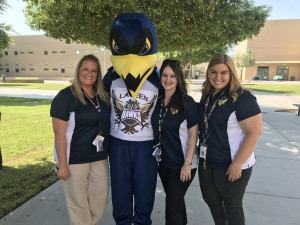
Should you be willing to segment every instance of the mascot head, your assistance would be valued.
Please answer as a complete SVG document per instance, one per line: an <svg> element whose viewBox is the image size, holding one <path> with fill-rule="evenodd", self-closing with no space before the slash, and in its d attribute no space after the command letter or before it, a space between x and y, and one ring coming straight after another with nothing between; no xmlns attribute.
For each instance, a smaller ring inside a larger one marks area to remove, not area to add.
<svg viewBox="0 0 300 225"><path fill-rule="evenodd" d="M150 19L146 15L139 13L123 13L116 17L111 27L109 39L112 54L111 61L114 69L120 77L122 77L131 96L135 99L144 82L153 71L154 70L157 58L157 38L154 26Z"/></svg>

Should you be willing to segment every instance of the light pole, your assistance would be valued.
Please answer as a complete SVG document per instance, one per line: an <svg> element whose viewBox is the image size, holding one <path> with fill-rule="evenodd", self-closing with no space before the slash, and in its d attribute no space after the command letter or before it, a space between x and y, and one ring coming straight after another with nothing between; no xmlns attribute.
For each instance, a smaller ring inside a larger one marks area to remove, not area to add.
<svg viewBox="0 0 300 225"><path fill-rule="evenodd" d="M103 51L103 67L102 65L103 69L103 76L106 72L106 50L105 46L101 46L100 49L100 51Z"/></svg>

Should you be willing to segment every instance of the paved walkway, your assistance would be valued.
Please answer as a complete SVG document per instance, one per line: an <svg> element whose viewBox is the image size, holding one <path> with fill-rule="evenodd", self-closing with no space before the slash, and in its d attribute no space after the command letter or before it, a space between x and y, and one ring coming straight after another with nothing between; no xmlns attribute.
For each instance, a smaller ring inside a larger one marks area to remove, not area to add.
<svg viewBox="0 0 300 225"><path fill-rule="evenodd" d="M293 104L300 103L300 96L295 96L283 94L276 94L256 92L255 94L261 107L263 115L263 130L262 135L257 145L256 154L257 161L254 167L252 176L245 194L244 203L244 207L246 219L248 225L300 225L300 215L299 211L300 207L300 177L299 173L300 169L300 119ZM68 219L61 182L59 181L54 184L5 217L0 220L0 225L68 225ZM201 196L197 174L186 195L186 201L189 225L213 225L210 213ZM153 221L153 225L164 225L164 205L165 195L160 181L158 179L157 184L155 205L152 216ZM24 97L29 93L29 97L50 98L58 92L50 93L46 91L34 91L26 89L12 89L0 88L0 95ZM105 216L98 225L113 225L114 223L111 213L112 210L111 199L109 199ZM190 86L190 94L194 97L197 102L200 98L200 84L194 81ZM275 110L284 110L294 110L294 112L275 112Z"/></svg>

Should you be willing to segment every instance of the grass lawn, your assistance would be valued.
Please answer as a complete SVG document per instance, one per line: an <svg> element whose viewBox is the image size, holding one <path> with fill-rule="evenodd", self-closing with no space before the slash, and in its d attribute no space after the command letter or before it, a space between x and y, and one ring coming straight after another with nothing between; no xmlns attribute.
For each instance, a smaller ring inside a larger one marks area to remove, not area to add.
<svg viewBox="0 0 300 225"><path fill-rule="evenodd" d="M21 88L36 89L53 90L60 90L70 85L71 84L65 83L29 83L0 83L0 88Z"/></svg>
<svg viewBox="0 0 300 225"><path fill-rule="evenodd" d="M1 149L3 160L3 168L0 172L0 218L6 215L19 206L55 182L57 178L54 171L53 156L53 132L49 112L51 100L15 98L0 97L1 127L0 133L1 141Z"/></svg>
<svg viewBox="0 0 300 225"><path fill-rule="evenodd" d="M279 83L274 84L274 83L267 84L263 83L265 84L245 84L244 86L253 90L254 91L268 92L272 93L285 94L300 95L300 84L291 84Z"/></svg>

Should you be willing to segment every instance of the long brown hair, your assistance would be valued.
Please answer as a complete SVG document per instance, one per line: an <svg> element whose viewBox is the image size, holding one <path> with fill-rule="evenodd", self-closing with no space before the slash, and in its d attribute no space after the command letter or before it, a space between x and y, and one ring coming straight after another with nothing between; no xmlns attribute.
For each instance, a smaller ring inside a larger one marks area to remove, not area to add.
<svg viewBox="0 0 300 225"><path fill-rule="evenodd" d="M104 86L103 86L101 69L99 60L95 55L91 54L82 57L80 61L78 62L74 76L74 78L71 85L71 89L74 95L81 103L86 104L88 103L85 100L84 95L82 91L80 82L79 77L80 69L83 63L88 60L94 61L97 65L97 77L96 81L93 86L96 95L103 101L107 104L109 104L109 98L108 93L104 90Z"/></svg>
<svg viewBox="0 0 300 225"><path fill-rule="evenodd" d="M209 62L206 72L206 79L203 84L202 89L202 96L206 96L210 93L213 88L214 87L210 84L208 76L209 76L209 70L214 66L218 64L223 64L227 66L229 70L230 74L230 80L228 85L229 87L229 94L232 98L233 102L236 101L238 96L244 89L238 79L237 72L235 68L234 62L230 56L224 53L216 53L211 59Z"/></svg>
<svg viewBox="0 0 300 225"><path fill-rule="evenodd" d="M187 94L187 85L185 81L184 76L183 70L180 64L180 61L171 59L165 59L162 64L161 68L160 69L160 76L161 78L163 72L166 67L170 67L174 73L177 81L176 89L174 94L173 94L169 103L171 107L179 109L179 111L186 115L187 111L187 107L185 98ZM164 90L162 90L162 94L164 95Z"/></svg>

